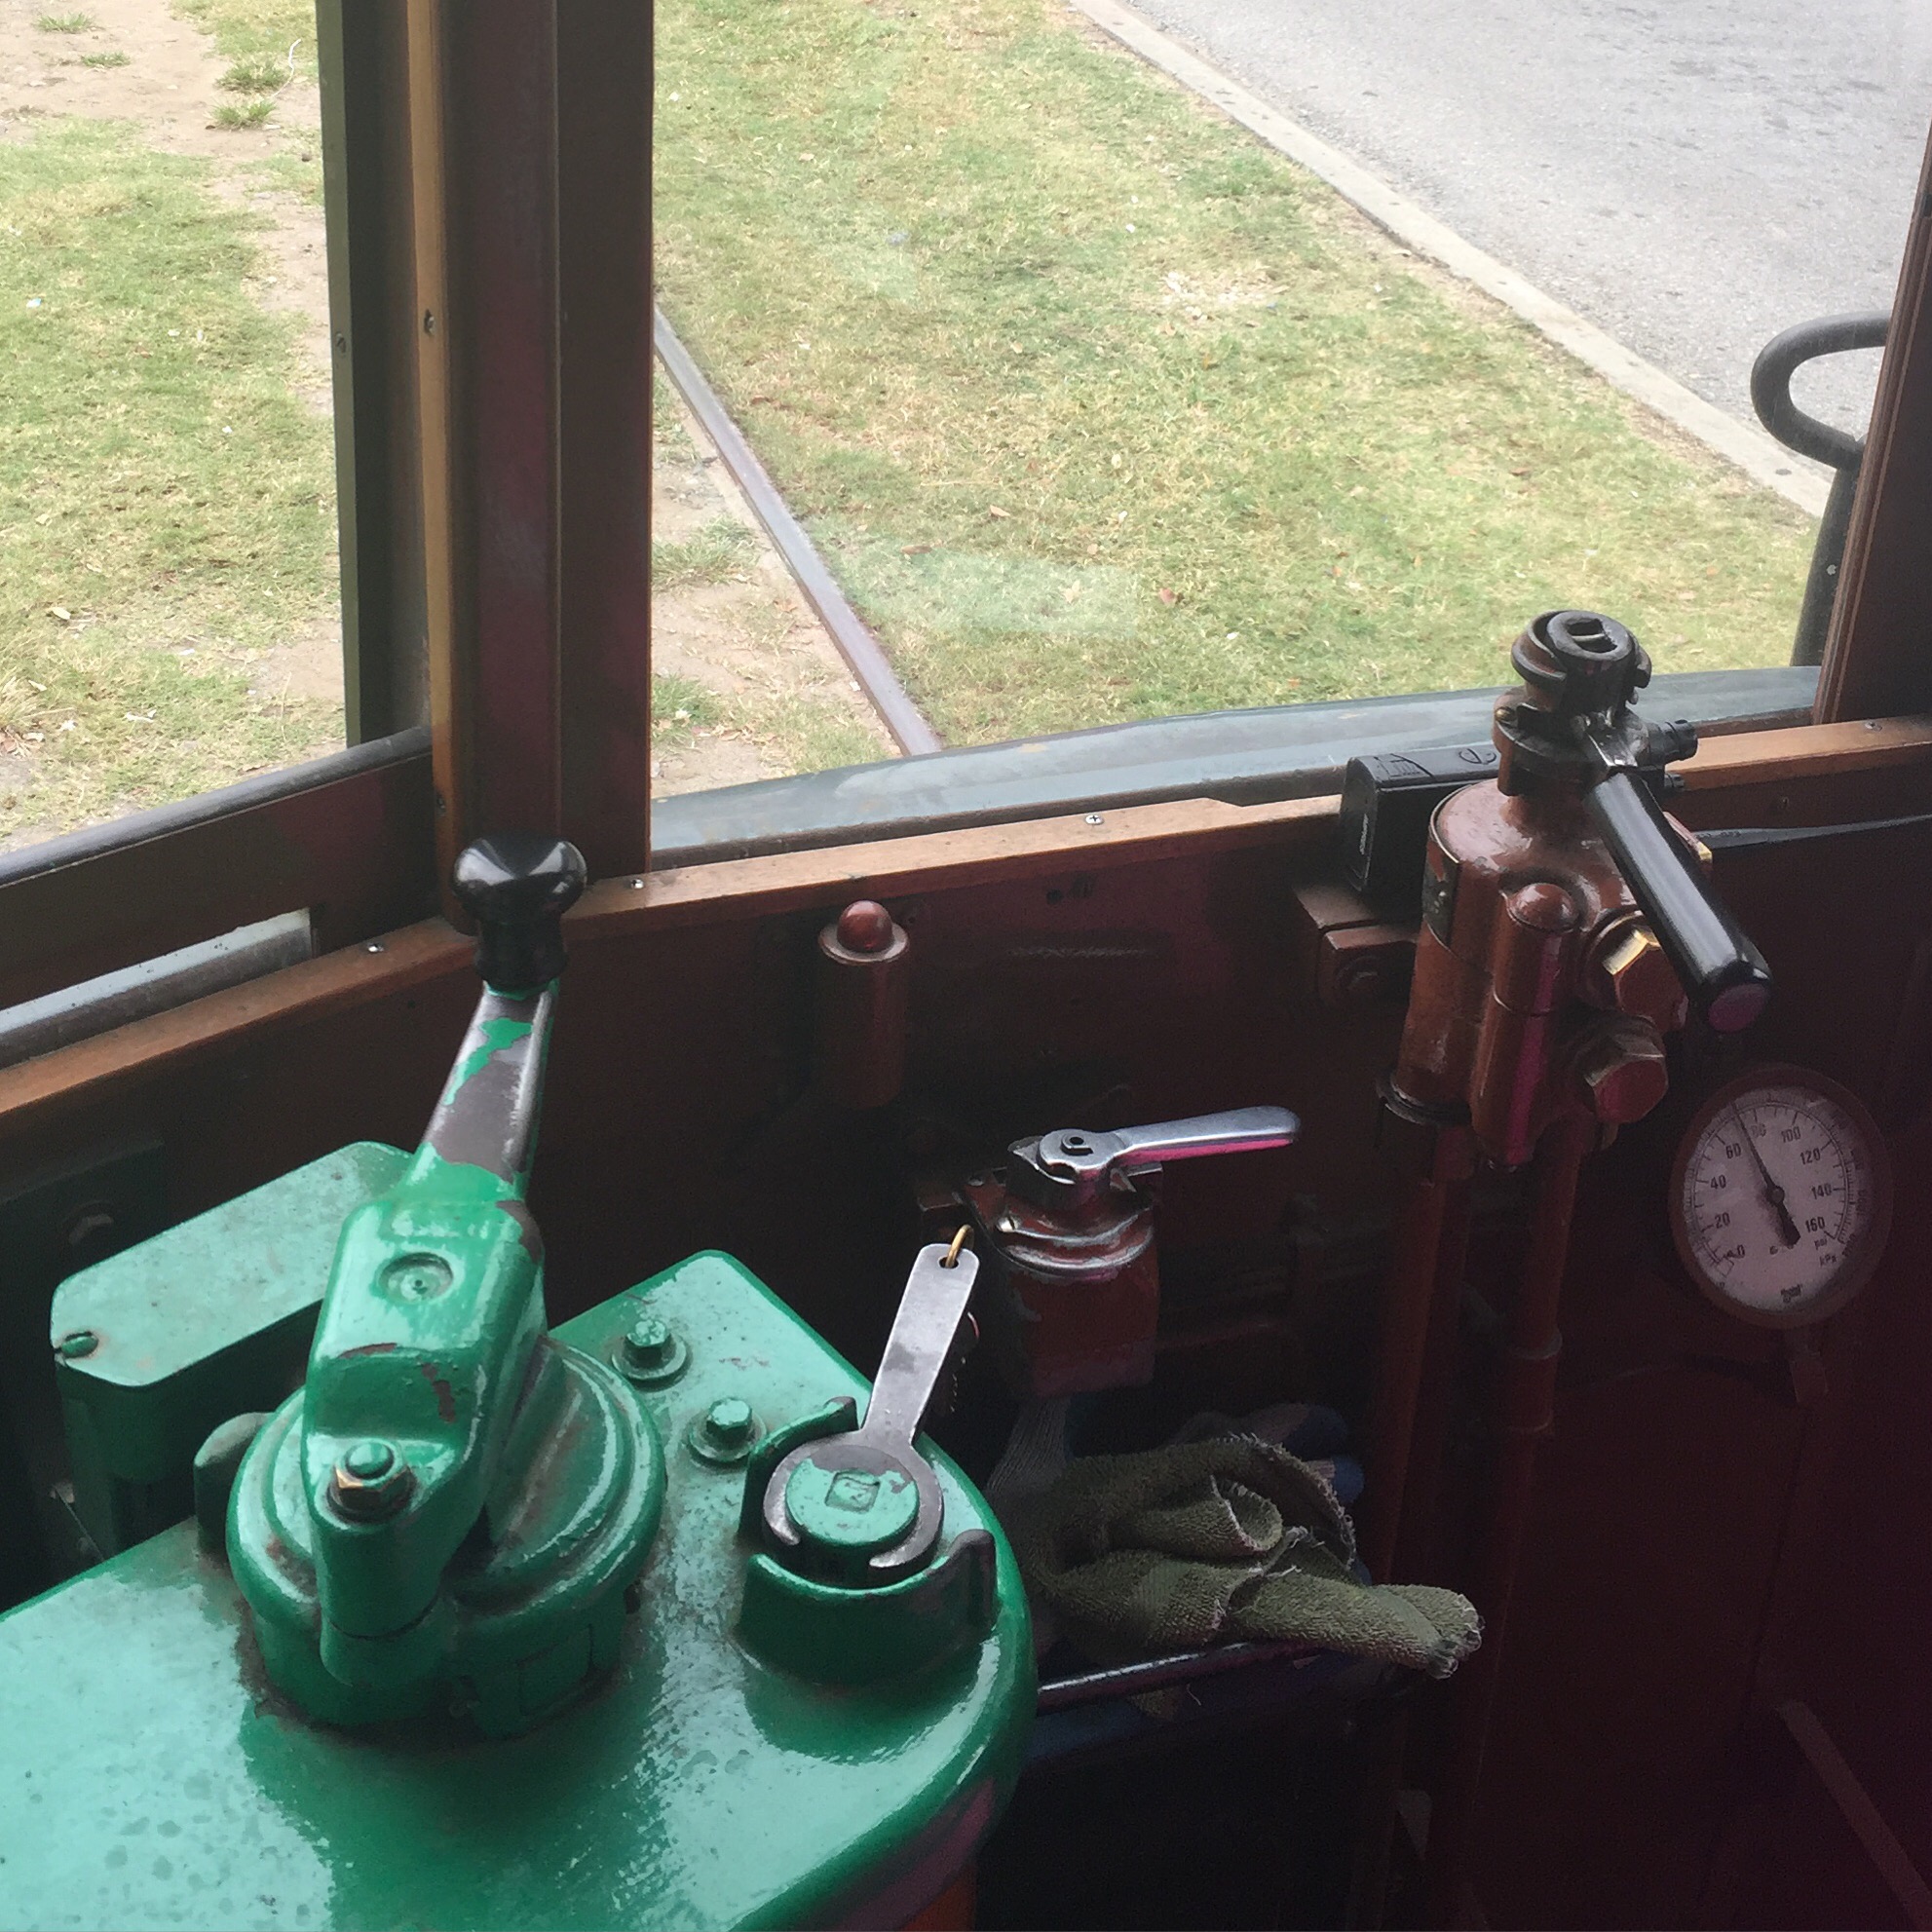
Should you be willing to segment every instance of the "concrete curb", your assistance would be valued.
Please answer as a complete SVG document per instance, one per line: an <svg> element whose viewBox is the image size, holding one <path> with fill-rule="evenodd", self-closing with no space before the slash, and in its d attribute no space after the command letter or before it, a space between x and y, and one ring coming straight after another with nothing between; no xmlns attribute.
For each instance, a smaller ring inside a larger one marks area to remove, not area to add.
<svg viewBox="0 0 1932 1932"><path fill-rule="evenodd" d="M1829 474L1777 443L1769 435L1719 409L1488 254L1476 248L1366 169L1274 108L1118 0L1068 0L1068 4L1126 48L1218 108L1270 145L1315 174L1401 243L1486 292L1626 394L1814 517L1822 515L1830 486Z"/></svg>

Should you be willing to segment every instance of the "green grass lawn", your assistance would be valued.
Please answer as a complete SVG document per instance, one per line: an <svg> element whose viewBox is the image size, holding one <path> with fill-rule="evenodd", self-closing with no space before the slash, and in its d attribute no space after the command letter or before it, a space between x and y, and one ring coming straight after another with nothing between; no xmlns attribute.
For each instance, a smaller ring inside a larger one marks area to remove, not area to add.
<svg viewBox="0 0 1932 1932"><path fill-rule="evenodd" d="M249 215L221 208L206 189L204 163L145 150L131 129L67 120L0 146L0 833L57 826L180 796L302 755L339 731L339 709L317 701L277 703L253 686L264 652L335 610L333 491L328 426L295 397L292 324L263 313L246 285L258 267Z"/></svg>
<svg viewBox="0 0 1932 1932"><path fill-rule="evenodd" d="M150 152L132 127L51 118L0 150L0 840L30 838L191 794L340 743L338 704L279 699L273 653L301 632L339 622L330 422L301 400L295 323L263 312L254 283L270 270L255 242L261 218L216 200L207 162ZM678 677L659 681L653 739L669 748L715 728L754 739L780 768L814 767L876 755L867 736L792 690L720 697ZM726 583L745 569L755 547L737 523L720 522L653 550L660 587ZM190 8L243 60L263 37L286 47L297 22L287 8ZM321 171L310 142L247 164L249 176L319 201ZM672 462L692 455L666 392L658 436Z"/></svg>
<svg viewBox="0 0 1932 1932"><path fill-rule="evenodd" d="M316 16L313 0L171 0L172 11L212 36L218 52L232 62L220 85L241 93L271 93L284 84L292 72L295 78L314 78L316 71Z"/></svg>
<svg viewBox="0 0 1932 1932"><path fill-rule="evenodd" d="M1039 0L968 0L932 10L878 0L659 0L656 193L660 297L943 737L961 742L1209 708L1506 682L1506 643L1534 611L1563 603L1602 607L1632 625L1665 670L1772 663L1787 659L1813 528L1802 514L1671 434L1503 313L1411 260L1316 181Z"/></svg>

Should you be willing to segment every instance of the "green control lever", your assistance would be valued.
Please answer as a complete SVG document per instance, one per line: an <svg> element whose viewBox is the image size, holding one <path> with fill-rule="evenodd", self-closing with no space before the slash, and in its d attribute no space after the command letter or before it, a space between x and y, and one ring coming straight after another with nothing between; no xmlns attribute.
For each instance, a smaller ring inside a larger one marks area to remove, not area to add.
<svg viewBox="0 0 1932 1932"><path fill-rule="evenodd" d="M634 1393L620 1375L549 1337L542 1293L542 1239L525 1200L563 949L559 920L586 881L582 856L561 840L508 836L475 843L458 858L452 884L480 929L475 962L486 984L422 1144L394 1187L345 1221L302 1389L264 1428L237 1480L229 1547L273 1676L320 1715L345 1721L400 1714L447 1687L495 1730L530 1723L614 1653L621 1594L641 1566L662 1496L662 1451ZM559 1644L564 1651L533 1679L525 1665Z"/></svg>
<svg viewBox="0 0 1932 1932"><path fill-rule="evenodd" d="M789 1562L807 1572L849 1582L883 1583L904 1576L928 1560L944 1525L941 1494L933 1468L913 1442L944 1370L977 1275L977 1262L970 1250L939 1243L922 1248L906 1283L862 1421L857 1428L804 1443L780 1459L766 1484L762 1508L765 1529Z"/></svg>

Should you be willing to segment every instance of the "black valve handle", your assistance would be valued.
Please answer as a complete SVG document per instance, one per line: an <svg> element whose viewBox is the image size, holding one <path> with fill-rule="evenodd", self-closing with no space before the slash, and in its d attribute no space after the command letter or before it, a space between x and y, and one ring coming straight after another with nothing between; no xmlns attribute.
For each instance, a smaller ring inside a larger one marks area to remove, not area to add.
<svg viewBox="0 0 1932 1932"><path fill-rule="evenodd" d="M1587 810L1679 976L1693 1008L1717 1033L1738 1032L1756 1020L1767 1006L1773 985L1768 966L1752 941L1711 890L1696 859L1669 825L1648 784L1629 767L1613 767L1584 793Z"/></svg>
<svg viewBox="0 0 1932 1932"><path fill-rule="evenodd" d="M488 988L503 993L528 993L546 986L561 973L565 957L560 919L585 890L588 872L581 852L568 841L543 834L500 833L476 841L460 852L450 876L454 893L479 928L474 965Z"/></svg>

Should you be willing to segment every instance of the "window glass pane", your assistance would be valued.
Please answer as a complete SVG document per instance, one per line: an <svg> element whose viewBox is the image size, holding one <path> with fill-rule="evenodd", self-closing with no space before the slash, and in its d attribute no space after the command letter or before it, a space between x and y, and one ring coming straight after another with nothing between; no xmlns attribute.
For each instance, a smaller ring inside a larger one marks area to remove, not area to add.
<svg viewBox="0 0 1932 1932"><path fill-rule="evenodd" d="M940 736L957 744L1176 713L1503 683L1512 636L1539 609L1583 605L1625 619L1665 671L1772 665L1789 660L1826 473L1791 456L1809 512L1635 401L1495 300L1386 234L1328 185L1100 32L1080 11L1044 0L659 1L656 215L660 302ZM1540 6L1492 10L1491 76L1439 59L1396 5L1296 9L1294 48L1332 38L1324 81L1353 90L1340 133L1400 176L1407 145L1437 150L1438 211L1506 240L1512 203L1544 198L1539 263L1583 262L1568 298L1742 421L1750 353L1777 328L1811 318L1831 271L1770 288L1709 285L1725 261L1684 239L1711 211L1678 203L1713 166L1744 170L1792 147L1769 115L1703 160L1695 95L1683 85L1662 108L1691 145L1636 171L1607 146L1600 197L1445 142L1444 126L1466 143L1518 69L1554 73ZM1915 105L1882 116L1892 199L1877 258L1845 246L1839 309L1888 301L1923 125ZM1252 71L1288 108L1309 62L1279 54L1290 29L1249 0L1179 0L1160 17L1198 39L1275 51ZM683 655L684 709L753 740L767 764L824 762L834 744L764 739L741 718L722 638L717 668ZM1659 333L1589 248L1650 222L1665 310L1689 329ZM1664 27L1630 19L1594 64L1626 91L1694 51L1648 45ZM1703 312L1749 346L1707 370L1684 345ZM1823 384L1828 400L1860 430L1875 359ZM1761 45L1753 57L1799 75L1816 49ZM1787 180L1797 219L1834 188ZM1566 27L1579 87L1591 81L1589 50ZM1869 57L1901 99L1895 62ZM1591 129L1615 127L1615 96Z"/></svg>
<svg viewBox="0 0 1932 1932"><path fill-rule="evenodd" d="M5 138L0 140L0 845L11 848L340 747L344 737L314 6L268 0L129 0L110 9L10 8L0 25Z"/></svg>

